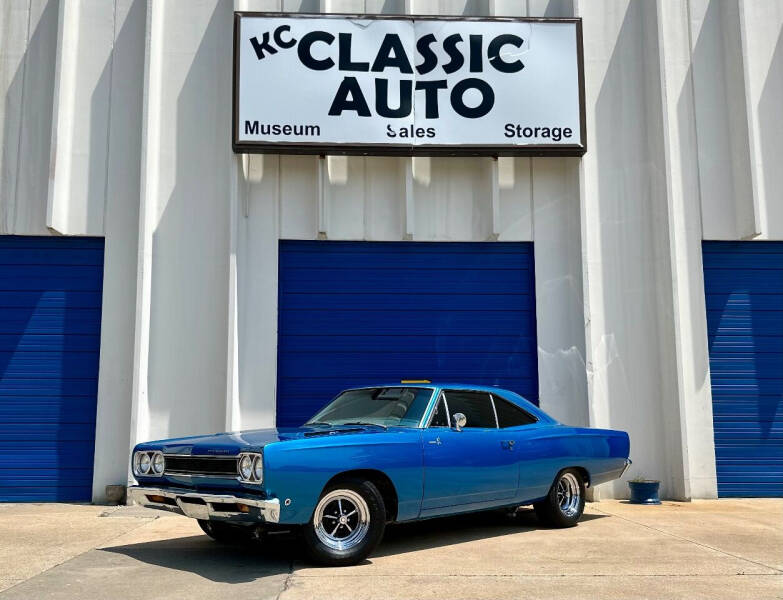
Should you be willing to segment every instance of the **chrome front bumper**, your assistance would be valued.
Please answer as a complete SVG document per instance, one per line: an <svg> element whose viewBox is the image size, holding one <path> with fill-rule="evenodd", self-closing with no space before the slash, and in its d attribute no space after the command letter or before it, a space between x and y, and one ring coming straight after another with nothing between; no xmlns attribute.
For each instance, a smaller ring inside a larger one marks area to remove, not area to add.
<svg viewBox="0 0 783 600"><path fill-rule="evenodd" d="M184 515L195 519L246 522L259 522L278 523L280 516L280 504L278 499L257 499L241 497L231 495L173 491L166 489L136 486L128 488L128 498L139 505Z"/></svg>

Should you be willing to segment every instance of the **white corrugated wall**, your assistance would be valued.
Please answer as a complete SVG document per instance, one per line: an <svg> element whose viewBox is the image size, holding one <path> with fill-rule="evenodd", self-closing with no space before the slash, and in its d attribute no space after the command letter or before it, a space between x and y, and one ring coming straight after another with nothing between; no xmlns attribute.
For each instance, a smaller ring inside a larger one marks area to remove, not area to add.
<svg viewBox="0 0 783 600"><path fill-rule="evenodd" d="M622 428L632 433L634 465L650 477L660 477L669 497L711 497L716 489L700 243L702 239L783 239L783 116L783 0L597 1L563 0L10 0L0 3L0 234L106 235L106 252L94 496L99 500L105 484L125 481L128 446L141 439L274 424L278 238L380 240L534 240L541 407L569 423ZM584 158L438 158L235 156L230 151L232 20L233 10L484 15L580 16L584 27L588 151ZM619 485L600 489L602 495L623 495Z"/></svg>

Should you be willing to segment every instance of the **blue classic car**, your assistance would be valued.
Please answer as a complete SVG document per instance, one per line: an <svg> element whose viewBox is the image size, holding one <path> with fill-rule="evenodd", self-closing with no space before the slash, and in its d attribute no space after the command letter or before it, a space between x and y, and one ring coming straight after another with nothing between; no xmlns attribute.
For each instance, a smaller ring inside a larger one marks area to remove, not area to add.
<svg viewBox="0 0 783 600"><path fill-rule="evenodd" d="M204 531L217 541L236 542L257 538L272 528L299 526L309 554L319 564L353 565L367 557L382 538L386 524L475 511L532 504L540 520L550 527L575 526L584 509L585 489L620 477L629 465L629 438L625 432L564 426L513 392L495 388L455 384L402 384L344 390L300 428L255 430L148 442L135 446L131 465L139 485L128 490L135 503L195 517Z"/></svg>

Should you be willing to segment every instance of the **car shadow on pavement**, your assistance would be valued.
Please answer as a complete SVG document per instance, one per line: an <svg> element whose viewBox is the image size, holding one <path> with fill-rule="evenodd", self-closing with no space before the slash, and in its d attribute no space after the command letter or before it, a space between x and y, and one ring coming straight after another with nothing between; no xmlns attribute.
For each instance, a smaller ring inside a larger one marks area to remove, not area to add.
<svg viewBox="0 0 783 600"><path fill-rule="evenodd" d="M272 576L291 573L294 563L309 562L296 532L292 531L269 535L262 544L236 545L216 543L205 535L191 536L102 548L103 551L125 556L141 562L169 569L188 571L215 582L234 583L250 582ZM522 509L512 516L502 511L492 511L392 525L386 528L384 539L366 563L381 557L522 533L543 528L532 510ZM584 522L605 517L599 514L585 514L580 521Z"/></svg>
<svg viewBox="0 0 783 600"><path fill-rule="evenodd" d="M252 582L268 577L290 573L295 555L296 546L294 539L274 540L268 544L258 545L234 545L215 542L205 535L197 535L184 537L102 548L102 551L124 556L146 564L175 570L191 572L214 582L229 583L241 583Z"/></svg>
<svg viewBox="0 0 783 600"><path fill-rule="evenodd" d="M522 508L512 515L504 511L491 511L467 514L394 525L387 527L384 539L371 558L394 555L414 551L441 547L473 541L510 535L548 528L539 522L532 509ZM579 521L584 522L603 518L607 515L595 514L584 514Z"/></svg>

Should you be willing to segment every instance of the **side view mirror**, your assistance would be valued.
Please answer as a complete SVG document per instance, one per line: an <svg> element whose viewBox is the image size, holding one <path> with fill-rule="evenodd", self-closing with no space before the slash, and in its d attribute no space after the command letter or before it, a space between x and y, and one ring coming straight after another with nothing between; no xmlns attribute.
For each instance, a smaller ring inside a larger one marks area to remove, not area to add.
<svg viewBox="0 0 783 600"><path fill-rule="evenodd" d="M461 431L463 427L465 427L467 421L466 416L462 413L456 413L452 415L452 427L457 431Z"/></svg>

